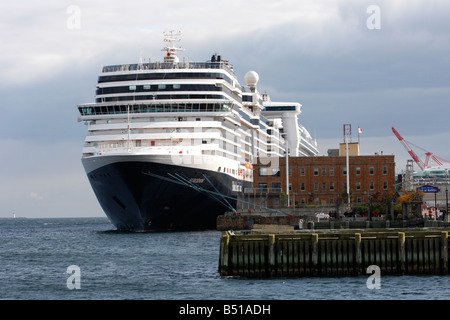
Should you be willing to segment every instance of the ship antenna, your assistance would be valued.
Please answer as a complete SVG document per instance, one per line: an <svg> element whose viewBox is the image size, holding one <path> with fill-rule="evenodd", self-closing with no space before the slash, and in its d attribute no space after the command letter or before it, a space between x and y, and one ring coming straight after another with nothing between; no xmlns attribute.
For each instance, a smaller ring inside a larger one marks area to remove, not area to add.
<svg viewBox="0 0 450 320"><path fill-rule="evenodd" d="M162 51L166 51L165 57L164 58L164 62L168 62L175 63L179 62L177 55L176 56L177 51L184 51L184 49L180 47L176 47L174 46L174 42L178 42L182 40L178 38L182 35L180 31L176 32L172 30L168 32L163 32L164 37L165 35L164 42L169 42L170 44L162 49Z"/></svg>

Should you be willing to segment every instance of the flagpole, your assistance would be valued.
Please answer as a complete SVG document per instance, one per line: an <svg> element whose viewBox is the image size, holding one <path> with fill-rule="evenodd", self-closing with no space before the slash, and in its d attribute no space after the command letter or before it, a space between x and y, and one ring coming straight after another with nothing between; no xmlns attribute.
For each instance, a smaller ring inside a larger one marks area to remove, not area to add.
<svg viewBox="0 0 450 320"><path fill-rule="evenodd" d="M358 145L360 142L360 131L361 131L359 127L358 128Z"/></svg>

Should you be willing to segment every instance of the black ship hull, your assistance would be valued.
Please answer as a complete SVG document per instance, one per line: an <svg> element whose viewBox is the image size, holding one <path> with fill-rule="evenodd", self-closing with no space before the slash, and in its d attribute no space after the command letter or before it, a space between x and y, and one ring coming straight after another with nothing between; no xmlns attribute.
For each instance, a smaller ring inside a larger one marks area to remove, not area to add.
<svg viewBox="0 0 450 320"><path fill-rule="evenodd" d="M99 202L107 217L118 230L135 231L195 230L215 229L217 216L231 210L236 207L237 191L242 190L246 187L251 187L251 183L238 180L224 173L205 170L195 168L144 161L120 161L103 165L87 173L88 178Z"/></svg>

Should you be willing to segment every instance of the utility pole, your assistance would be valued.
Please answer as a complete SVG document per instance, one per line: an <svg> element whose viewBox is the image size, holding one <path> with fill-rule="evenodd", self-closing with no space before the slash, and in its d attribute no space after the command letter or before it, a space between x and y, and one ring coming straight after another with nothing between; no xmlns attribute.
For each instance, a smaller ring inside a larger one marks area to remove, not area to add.
<svg viewBox="0 0 450 320"><path fill-rule="evenodd" d="M346 146L346 164L347 192L347 204L349 208L350 206L350 181L349 177L350 173L349 164L349 157L348 140L351 139L351 124L344 124L344 138Z"/></svg>
<svg viewBox="0 0 450 320"><path fill-rule="evenodd" d="M286 184L287 202L287 207L289 207L290 200L289 193L289 148L288 141L286 135L285 136L286 156Z"/></svg>

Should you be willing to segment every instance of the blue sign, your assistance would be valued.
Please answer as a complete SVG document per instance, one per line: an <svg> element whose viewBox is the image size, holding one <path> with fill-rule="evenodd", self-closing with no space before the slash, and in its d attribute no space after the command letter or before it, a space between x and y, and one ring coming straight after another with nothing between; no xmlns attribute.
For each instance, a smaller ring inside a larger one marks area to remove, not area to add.
<svg viewBox="0 0 450 320"><path fill-rule="evenodd" d="M426 185L416 188L417 191L427 193L435 193L439 192L440 189L437 187L429 185Z"/></svg>

